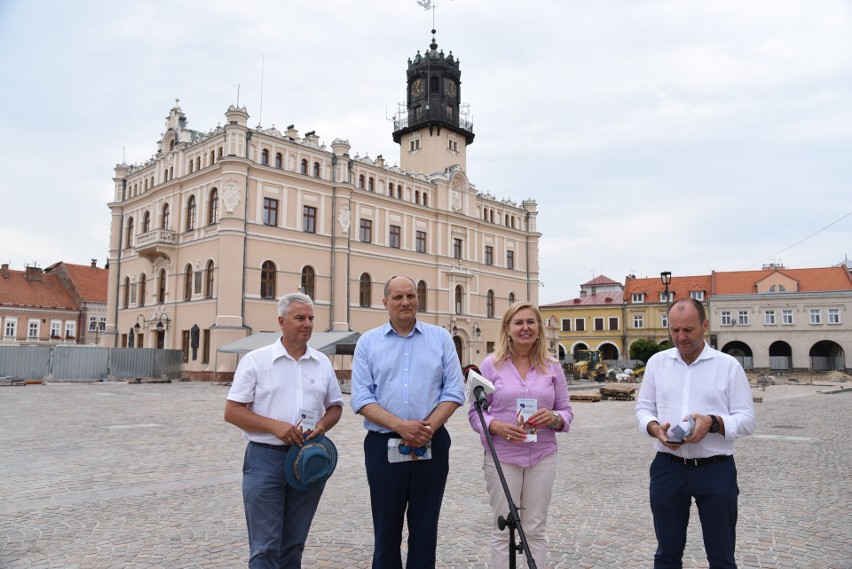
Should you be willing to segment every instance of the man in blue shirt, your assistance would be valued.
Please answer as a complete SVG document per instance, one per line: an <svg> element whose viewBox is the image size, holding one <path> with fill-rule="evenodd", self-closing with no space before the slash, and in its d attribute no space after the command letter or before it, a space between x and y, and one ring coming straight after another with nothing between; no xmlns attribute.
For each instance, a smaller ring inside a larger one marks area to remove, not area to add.
<svg viewBox="0 0 852 569"><path fill-rule="evenodd" d="M464 386L460 364L450 335L443 328L417 321L418 300L414 283L409 277L391 277L385 285L383 303L389 314L389 322L362 335L357 344L353 360L351 404L354 411L362 415L367 433L364 444L367 475L370 491L375 543L372 568L377 569L402 569L401 548L403 522L407 511L409 531L407 569L435 568L439 513L449 468L450 438L444 424L464 400ZM388 448L388 439L401 439L400 447ZM414 459L391 462L401 454ZM428 454L423 454L427 443L431 444Z"/></svg>

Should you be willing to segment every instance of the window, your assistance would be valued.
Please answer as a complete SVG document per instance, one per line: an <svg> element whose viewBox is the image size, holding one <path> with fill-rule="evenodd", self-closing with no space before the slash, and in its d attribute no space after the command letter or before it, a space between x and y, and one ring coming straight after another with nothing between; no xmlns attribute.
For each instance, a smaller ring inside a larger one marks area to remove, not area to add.
<svg viewBox="0 0 852 569"><path fill-rule="evenodd" d="M263 149L261 155L261 164L264 165L269 165L269 153L268 149Z"/></svg>
<svg viewBox="0 0 852 569"><path fill-rule="evenodd" d="M4 336L7 338L15 338L17 334L17 319L7 317L5 321L4 332Z"/></svg>
<svg viewBox="0 0 852 569"><path fill-rule="evenodd" d="M415 202L416 204L420 204L420 192L421 191L417 190L415 192Z"/></svg>
<svg viewBox="0 0 852 569"><path fill-rule="evenodd" d="M365 176L363 175L359 175L358 182L358 189L364 189L365 183Z"/></svg>
<svg viewBox="0 0 852 569"><path fill-rule="evenodd" d="M88 331L89 331L93 332L98 330L98 318L95 316L90 316L89 319Z"/></svg>
<svg viewBox="0 0 852 569"><path fill-rule="evenodd" d="M261 298L266 299L276 299L276 288L277 272L275 264L271 261L265 261L262 265L261 271L260 294Z"/></svg>
<svg viewBox="0 0 852 569"><path fill-rule="evenodd" d="M65 339L74 339L76 336L76 321L65 321Z"/></svg>
<svg viewBox="0 0 852 569"><path fill-rule="evenodd" d="M463 288L458 284L455 288L454 300L455 307L454 305L455 314L459 315L463 314Z"/></svg>
<svg viewBox="0 0 852 569"><path fill-rule="evenodd" d="M665 329L669 327L668 315L667 313L663 313L662 315L661 313L661 327Z"/></svg>
<svg viewBox="0 0 852 569"><path fill-rule="evenodd" d="M721 319L721 326L729 326L733 325L732 315L730 311L721 311L720 315Z"/></svg>
<svg viewBox="0 0 852 569"><path fill-rule="evenodd" d="M409 150L410 152L414 152L420 149L421 142L419 138L415 139L413 139L409 141Z"/></svg>
<svg viewBox="0 0 852 569"><path fill-rule="evenodd" d="M143 228L141 232L146 233L150 231L150 212L146 211L143 216Z"/></svg>
<svg viewBox="0 0 852 569"><path fill-rule="evenodd" d="M456 259L462 259L462 239L458 238L453 238L453 257Z"/></svg>
<svg viewBox="0 0 852 569"><path fill-rule="evenodd" d="M691 291L690 294L690 298L695 299L693 300L703 301L704 299L704 292L703 290L701 291Z"/></svg>
<svg viewBox="0 0 852 569"><path fill-rule="evenodd" d="M632 293L631 296L631 303L644 303L644 293Z"/></svg>
<svg viewBox="0 0 852 569"><path fill-rule="evenodd" d="M278 222L277 220L278 214L278 200L273 198L269 198L263 197L263 216L262 221L264 225L277 226Z"/></svg>
<svg viewBox="0 0 852 569"><path fill-rule="evenodd" d="M495 298L493 290L488 290L486 298L486 316L493 319L495 310Z"/></svg>
<svg viewBox="0 0 852 569"><path fill-rule="evenodd" d="M214 273L214 260L209 260L206 266L205 298L213 298Z"/></svg>
<svg viewBox="0 0 852 569"><path fill-rule="evenodd" d="M571 330L571 319L569 318L565 318L561 319L561 331L564 332L570 332Z"/></svg>
<svg viewBox="0 0 852 569"><path fill-rule="evenodd" d="M375 192L375 181L373 177L368 178L368 183L367 190L370 192Z"/></svg>
<svg viewBox="0 0 852 569"><path fill-rule="evenodd" d="M585 330L585 318L576 318L575 321L575 331L580 332L584 332Z"/></svg>
<svg viewBox="0 0 852 569"><path fill-rule="evenodd" d="M493 247L491 246L485 246L485 264L488 265L493 265Z"/></svg>
<svg viewBox="0 0 852 569"><path fill-rule="evenodd" d="M192 291L193 269L191 265L187 264L185 268L184 275L184 300L187 301L191 300L192 296Z"/></svg>
<svg viewBox="0 0 852 569"><path fill-rule="evenodd" d="M306 175L307 175L308 171L308 163L306 159L301 160L300 173Z"/></svg>
<svg viewBox="0 0 852 569"><path fill-rule="evenodd" d="M367 219L360 219L360 230L359 237L361 242L371 243L372 239L372 221Z"/></svg>
<svg viewBox="0 0 852 569"><path fill-rule="evenodd" d="M210 355L211 333L210 329L204 329L203 332L202 355L202 363L209 363L210 359Z"/></svg>
<svg viewBox="0 0 852 569"><path fill-rule="evenodd" d="M359 305L363 307L367 307L371 306L371 278L367 273L363 273L360 278L359 297Z"/></svg>
<svg viewBox="0 0 852 569"><path fill-rule="evenodd" d="M661 292L659 298L659 302L664 303L671 303L675 294L671 291L669 291L667 295L665 291Z"/></svg>
<svg viewBox="0 0 852 569"><path fill-rule="evenodd" d="M59 338L61 333L61 326L62 322L59 320L51 320L50 325L50 338Z"/></svg>
<svg viewBox="0 0 852 569"><path fill-rule="evenodd" d="M602 317L595 317L594 320L594 330L597 331L603 331L604 329L604 318Z"/></svg>
<svg viewBox="0 0 852 569"><path fill-rule="evenodd" d="M776 325L776 317L775 310L764 310L764 325Z"/></svg>
<svg viewBox="0 0 852 569"><path fill-rule="evenodd" d="M310 233L316 233L316 218L317 212L316 207L310 206L303 206L303 231Z"/></svg>
<svg viewBox="0 0 852 569"><path fill-rule="evenodd" d="M493 353L495 350L495 342L493 341L489 341L486 343L486 347L487 353Z"/></svg>
<svg viewBox="0 0 852 569"><path fill-rule="evenodd" d="M827 322L829 324L841 324L840 315L840 309L834 308L830 308L827 312L828 319Z"/></svg>
<svg viewBox="0 0 852 569"><path fill-rule="evenodd" d="M130 304L136 304L137 302L137 282L136 284L135 282L131 284L130 289Z"/></svg>
<svg viewBox="0 0 852 569"><path fill-rule="evenodd" d="M616 317L610 317L609 320L609 329L610 331L614 331L619 329L619 319Z"/></svg>
<svg viewBox="0 0 852 569"><path fill-rule="evenodd" d="M769 289L769 292L785 292L786 290L784 286L779 284L777 285L771 285Z"/></svg>
<svg viewBox="0 0 852 569"><path fill-rule="evenodd" d="M301 281L300 292L307 295L313 299L315 294L315 270L310 266L305 266L302 271L301 276Z"/></svg>
<svg viewBox="0 0 852 569"><path fill-rule="evenodd" d="M219 205L218 192L217 188L213 188L210 192L209 200L208 221L208 226L219 222Z"/></svg>
<svg viewBox="0 0 852 569"><path fill-rule="evenodd" d="M416 231L416 249L418 253L427 253L426 240L426 231Z"/></svg>
<svg viewBox="0 0 852 569"><path fill-rule="evenodd" d="M313 175L316 179L320 177L320 164L316 161L313 165Z"/></svg>
<svg viewBox="0 0 852 569"><path fill-rule="evenodd" d="M275 158L275 165L274 163L275 168L280 169L282 168L283 160L283 155L280 153L276 153Z"/></svg>
<svg viewBox="0 0 852 569"><path fill-rule="evenodd" d="M390 226L389 243L390 247L399 249L401 245L401 230L400 226L392 225Z"/></svg>
<svg viewBox="0 0 852 569"><path fill-rule="evenodd" d="M106 330L106 317L100 317L99 320L99 331L103 332L104 331Z"/></svg>
<svg viewBox="0 0 852 569"><path fill-rule="evenodd" d="M158 295L157 299L159 304L164 304L165 300L166 292L166 273L165 269L161 269L158 280Z"/></svg>
<svg viewBox="0 0 852 569"><path fill-rule="evenodd" d="M128 308L130 304L130 280L127 276L124 281L124 286L122 302L122 308Z"/></svg>
<svg viewBox="0 0 852 569"><path fill-rule="evenodd" d="M809 311L809 323L812 325L817 325L822 324L822 318L821 309L817 308L810 308Z"/></svg>
<svg viewBox="0 0 852 569"><path fill-rule="evenodd" d="M639 329L645 328L644 327L644 315L642 314L634 314L633 317L633 327Z"/></svg>
<svg viewBox="0 0 852 569"><path fill-rule="evenodd" d="M165 203L162 208L161 225L161 229L166 230L170 229L170 215L169 204Z"/></svg>
<svg viewBox="0 0 852 569"><path fill-rule="evenodd" d="M28 339L37 339L39 336L40 321L38 319L28 320L28 336L27 334Z"/></svg>
<svg viewBox="0 0 852 569"><path fill-rule="evenodd" d="M421 280L417 284L418 308L418 312L425 312L427 309L427 286L425 282Z"/></svg>
<svg viewBox="0 0 852 569"><path fill-rule="evenodd" d="M190 196L190 197L187 203L186 218L186 230L189 231L195 229L196 219L196 201L194 196Z"/></svg>
<svg viewBox="0 0 852 569"><path fill-rule="evenodd" d="M510 292L508 297L508 301L510 305L514 303L515 303L516 299L515 293L514 292Z"/></svg>
<svg viewBox="0 0 852 569"><path fill-rule="evenodd" d="M782 325L793 325L794 321L793 310L791 309L782 309Z"/></svg>
<svg viewBox="0 0 852 569"><path fill-rule="evenodd" d="M749 323L749 318L748 311L743 310L739 310L741 311L738 311L738 317L737 324L740 325L748 325Z"/></svg>
<svg viewBox="0 0 852 569"><path fill-rule="evenodd" d="M514 269L514 251L508 250L506 253L506 265L507 269Z"/></svg>
<svg viewBox="0 0 852 569"><path fill-rule="evenodd" d="M140 277L138 285L139 292L138 301L138 307L144 307L145 303L147 280L146 275L143 273Z"/></svg>
<svg viewBox="0 0 852 569"><path fill-rule="evenodd" d="M133 246L133 241L134 221L133 217L129 217L127 222L126 239L126 247L129 248Z"/></svg>

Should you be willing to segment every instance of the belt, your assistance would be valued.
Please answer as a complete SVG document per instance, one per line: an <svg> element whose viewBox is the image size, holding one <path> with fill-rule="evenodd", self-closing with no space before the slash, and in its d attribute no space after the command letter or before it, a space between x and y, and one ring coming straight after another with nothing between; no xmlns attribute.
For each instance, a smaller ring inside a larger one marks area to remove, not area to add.
<svg viewBox="0 0 852 569"><path fill-rule="evenodd" d="M667 456L669 460L689 466L701 466L714 463L723 462L728 460L732 457L729 455L719 455L702 458L685 458L669 453L660 453L660 454Z"/></svg>
<svg viewBox="0 0 852 569"><path fill-rule="evenodd" d="M252 441L250 441L250 444L281 451L289 451L292 445L277 445Z"/></svg>

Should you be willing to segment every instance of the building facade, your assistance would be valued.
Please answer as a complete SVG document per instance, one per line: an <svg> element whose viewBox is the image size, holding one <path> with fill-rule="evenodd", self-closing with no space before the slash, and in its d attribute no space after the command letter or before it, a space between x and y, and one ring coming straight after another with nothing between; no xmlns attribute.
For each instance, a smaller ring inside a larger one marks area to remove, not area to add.
<svg viewBox="0 0 852 569"><path fill-rule="evenodd" d="M466 147L473 142L472 126L461 110L460 72L457 60L438 50L434 36L426 54L408 61L406 111L394 124L393 139L400 144L400 166L390 166L383 158L351 156L348 141L337 138L327 147L313 130L303 135L292 125L282 132L274 128L249 128L246 108L228 107L225 125L204 133L188 129L186 116L177 104L170 112L156 154L143 164L115 166L115 198L109 205L112 214L107 338L108 345L183 349L187 378L227 378L236 367L236 356L217 352L221 346L257 332L276 330L276 300L285 293L302 290L315 300L315 331L365 331L387 320L382 301L384 282L393 275L409 275L418 286L421 319L451 330L462 363L480 361L496 340L502 311L515 300L538 301L538 259L537 204L531 199L518 204L477 190L466 173ZM197 348L196 358L189 358L190 348Z"/></svg>

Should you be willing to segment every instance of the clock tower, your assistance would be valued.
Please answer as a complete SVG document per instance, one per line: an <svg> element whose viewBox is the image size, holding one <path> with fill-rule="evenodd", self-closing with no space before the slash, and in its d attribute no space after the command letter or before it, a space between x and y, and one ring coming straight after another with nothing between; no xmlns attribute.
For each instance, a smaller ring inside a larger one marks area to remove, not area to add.
<svg viewBox="0 0 852 569"><path fill-rule="evenodd" d="M428 174L442 172L455 165L466 171L466 147L473 142L474 135L468 112L461 103L461 88L459 62L451 52L445 56L443 51L438 52L434 28L429 49L424 56L418 51L413 60L408 59L406 104L400 104L400 109L394 120L393 140L400 145L400 166L410 172Z"/></svg>

